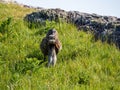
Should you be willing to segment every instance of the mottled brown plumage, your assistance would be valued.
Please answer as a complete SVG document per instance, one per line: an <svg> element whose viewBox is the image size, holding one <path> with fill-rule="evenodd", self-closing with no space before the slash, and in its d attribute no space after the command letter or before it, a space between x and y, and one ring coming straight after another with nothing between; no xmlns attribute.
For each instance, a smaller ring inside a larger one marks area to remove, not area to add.
<svg viewBox="0 0 120 90"><path fill-rule="evenodd" d="M42 52L44 55L44 60L47 55L49 60L49 55L50 57L49 52L51 52L51 50L55 49L55 54L57 55L60 50L61 50L62 46L60 40L59 42L58 33L55 29L50 29L46 35L47 36L43 38L41 44L40 43L40 48ZM51 49L52 48L54 49ZM55 56L55 55L54 54L54 56ZM53 58L54 58L54 57L53 56ZM48 63L49 63L49 62L48 61Z"/></svg>

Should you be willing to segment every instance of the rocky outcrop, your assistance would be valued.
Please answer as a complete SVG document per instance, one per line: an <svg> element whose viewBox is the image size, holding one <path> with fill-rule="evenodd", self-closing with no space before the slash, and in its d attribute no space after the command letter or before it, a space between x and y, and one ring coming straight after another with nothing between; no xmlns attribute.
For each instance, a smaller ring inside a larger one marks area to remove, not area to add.
<svg viewBox="0 0 120 90"><path fill-rule="evenodd" d="M68 23L72 23L76 25L79 30L89 31L93 33L95 37L95 40L98 40L99 39L103 41L103 42L106 41L109 43L115 43L120 49L120 18L119 18L112 16L103 16L95 14L82 13L77 11L67 11L69 12L59 9L39 9L39 11L38 12L34 12L26 16L24 19L29 22L34 23L32 22L39 24L45 22L47 20L51 21L53 20L57 22L62 21L66 21Z"/></svg>

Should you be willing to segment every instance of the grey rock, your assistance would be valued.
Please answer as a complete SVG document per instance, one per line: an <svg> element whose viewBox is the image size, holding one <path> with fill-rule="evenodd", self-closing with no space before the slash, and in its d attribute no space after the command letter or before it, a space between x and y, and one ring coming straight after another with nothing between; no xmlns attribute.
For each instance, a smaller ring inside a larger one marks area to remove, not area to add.
<svg viewBox="0 0 120 90"><path fill-rule="evenodd" d="M32 23L36 23L38 24L45 23L46 20L60 22L60 21L64 21L68 23L73 23L79 30L88 31L92 32L94 34L95 40L101 39L100 40L103 42L107 41L109 43L116 43L114 44L120 48L120 18L119 18L112 16L103 16L95 14L82 13L77 11L67 11L59 9L60 8L54 9L44 9L40 8L40 9L37 7L39 11L35 12L32 13L27 15L24 19L26 21Z"/></svg>

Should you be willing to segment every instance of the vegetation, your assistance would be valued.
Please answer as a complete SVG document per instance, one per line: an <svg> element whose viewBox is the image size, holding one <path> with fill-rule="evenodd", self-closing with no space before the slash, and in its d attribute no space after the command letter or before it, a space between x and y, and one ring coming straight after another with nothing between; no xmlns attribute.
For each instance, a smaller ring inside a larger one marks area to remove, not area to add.
<svg viewBox="0 0 120 90"><path fill-rule="evenodd" d="M41 26L38 28L28 28L28 27L23 20L23 18L26 14L31 12L35 10L25 8L12 4L1 4L0 2L0 12L1 10L0 16L1 20L0 21L0 90L81 90L120 90L120 52L116 47L111 45L111 46L105 43L101 43L100 41L94 42L94 41L91 34L83 32L84 31L78 31L76 27L73 25L65 23L58 23L46 21L46 25L45 26ZM46 67L47 61L43 63L43 56L39 48L39 44L49 28L53 28L57 29L59 33L59 37L62 43L63 48L62 50L58 55L58 59L57 63L55 67L48 68Z"/></svg>

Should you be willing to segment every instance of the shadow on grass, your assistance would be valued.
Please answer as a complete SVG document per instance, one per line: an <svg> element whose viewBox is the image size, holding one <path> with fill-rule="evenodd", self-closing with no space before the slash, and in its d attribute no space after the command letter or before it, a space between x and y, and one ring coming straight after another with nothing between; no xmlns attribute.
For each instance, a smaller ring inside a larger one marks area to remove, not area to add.
<svg viewBox="0 0 120 90"><path fill-rule="evenodd" d="M35 59L39 60L39 65L44 64L42 63L46 62L44 59L44 57L40 51L41 50L36 50L26 56L26 58L37 58Z"/></svg>
<svg viewBox="0 0 120 90"><path fill-rule="evenodd" d="M9 63L9 69L11 72L11 73L15 74L13 73L26 74L32 74L32 72L36 72L34 71L39 70L40 67L45 67L47 62L43 60L43 56L39 50L35 50L37 51L34 51L26 56L23 60L18 60L12 63Z"/></svg>

